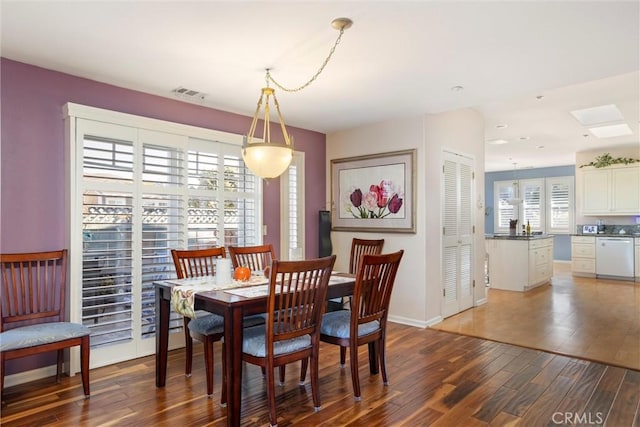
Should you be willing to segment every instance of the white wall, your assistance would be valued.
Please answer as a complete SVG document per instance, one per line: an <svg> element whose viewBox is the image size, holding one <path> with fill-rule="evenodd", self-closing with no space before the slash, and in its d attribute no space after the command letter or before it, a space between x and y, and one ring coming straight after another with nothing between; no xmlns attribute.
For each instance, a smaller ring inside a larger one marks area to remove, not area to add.
<svg viewBox="0 0 640 427"><path fill-rule="evenodd" d="M483 195L484 181L484 131L482 116L473 110L463 110L455 112L399 119L378 123L327 135L327 200L331 200L331 180L330 160L361 155L411 149L417 149L416 233L376 233L332 232L333 253L337 255L336 270L348 270L348 259L352 237L385 239L384 252L392 252L401 249L405 251L391 300L390 319L396 321L419 326L427 326L441 320L442 286L440 280L441 210L440 205L442 149L446 148L476 157L476 194ZM476 300L484 301L485 295L484 280L484 217L476 214L476 261L474 265L476 281Z"/></svg>

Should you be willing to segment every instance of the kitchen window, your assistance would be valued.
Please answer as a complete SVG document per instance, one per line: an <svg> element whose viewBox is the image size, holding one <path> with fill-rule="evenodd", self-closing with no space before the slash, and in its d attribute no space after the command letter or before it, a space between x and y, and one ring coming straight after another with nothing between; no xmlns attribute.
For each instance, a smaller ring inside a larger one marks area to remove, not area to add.
<svg viewBox="0 0 640 427"><path fill-rule="evenodd" d="M532 232L543 232L549 234L568 234L573 233L575 204L574 199L574 177L570 176L563 177L552 177L532 179L522 179L514 181L494 181L494 204L496 212L494 218L494 232L499 233L509 233L509 219L518 219L518 232L522 232L522 226L529 222Z"/></svg>

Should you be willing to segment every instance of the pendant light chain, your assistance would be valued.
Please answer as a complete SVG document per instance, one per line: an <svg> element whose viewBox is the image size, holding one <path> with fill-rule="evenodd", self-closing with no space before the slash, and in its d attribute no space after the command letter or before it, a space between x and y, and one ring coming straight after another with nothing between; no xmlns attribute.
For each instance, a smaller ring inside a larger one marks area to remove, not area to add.
<svg viewBox="0 0 640 427"><path fill-rule="evenodd" d="M302 90L307 87L316 80L318 76L322 73L334 53L336 48L340 42L345 29L343 26L340 30L339 35L336 40L328 55L324 61L321 66L317 71L311 78L311 79L304 84L296 88L287 88L282 85L275 80L271 75L269 69L267 69L266 74L267 84L269 80L274 83L275 86L282 90L286 92L297 92Z"/></svg>

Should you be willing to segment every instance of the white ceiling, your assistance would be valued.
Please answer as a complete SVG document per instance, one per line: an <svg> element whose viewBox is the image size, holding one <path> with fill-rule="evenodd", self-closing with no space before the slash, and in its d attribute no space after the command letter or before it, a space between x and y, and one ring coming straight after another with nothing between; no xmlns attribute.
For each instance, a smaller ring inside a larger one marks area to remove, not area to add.
<svg viewBox="0 0 640 427"><path fill-rule="evenodd" d="M325 71L309 88L297 93L276 92L287 124L328 133L379 121L472 107L484 113L487 140L502 138L511 141L504 145L486 145L485 170L508 170L517 162L519 168L574 164L576 151L639 143L640 2L636 1L571 2L479 1L464 2L400 1L304 1L292 2L256 1L109 1L105 2L1 1L1 52L3 57L87 78L166 97L174 97L172 90L180 86L206 93L202 105L252 116L264 79L264 69L269 66L275 79L292 88L306 82L320 66L338 34L330 25L332 19L345 15L353 20ZM587 132L568 111L605 104L617 104L634 135L604 139L581 136ZM450 90L455 85L465 86L460 92ZM499 123L509 124L506 129L495 129ZM524 143L517 139L524 136L531 138Z"/></svg>

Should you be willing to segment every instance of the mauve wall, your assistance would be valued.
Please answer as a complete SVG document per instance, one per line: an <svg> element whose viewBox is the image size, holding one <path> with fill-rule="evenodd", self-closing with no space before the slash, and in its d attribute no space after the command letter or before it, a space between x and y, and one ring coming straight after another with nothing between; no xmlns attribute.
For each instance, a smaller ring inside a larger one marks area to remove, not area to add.
<svg viewBox="0 0 640 427"><path fill-rule="evenodd" d="M27 252L61 248L65 245L64 212L65 187L64 182L64 129L62 108L65 103L70 102L174 122L239 134L247 133L251 118L105 84L1 58L0 64L1 130L0 155L0 252ZM295 140L295 149L306 153L305 195L306 199L306 257L315 257L318 253L318 211L325 208L325 134L294 128L288 128ZM269 233L264 239L266 243L272 243L279 254L280 224L279 179L264 183L264 221ZM260 89L256 85L256 97Z"/></svg>

